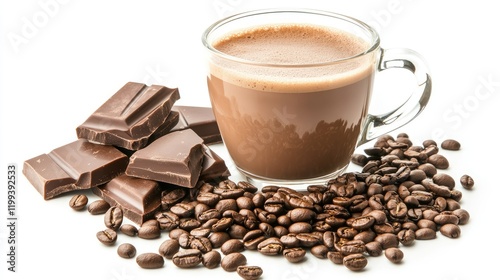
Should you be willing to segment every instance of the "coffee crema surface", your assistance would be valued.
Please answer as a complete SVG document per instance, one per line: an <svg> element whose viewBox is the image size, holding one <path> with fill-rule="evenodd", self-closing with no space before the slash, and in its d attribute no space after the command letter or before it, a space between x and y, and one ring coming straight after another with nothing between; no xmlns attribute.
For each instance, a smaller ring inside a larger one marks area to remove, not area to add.
<svg viewBox="0 0 500 280"><path fill-rule="evenodd" d="M225 143L232 158L243 171L261 178L272 178L282 180L296 180L326 176L347 166L355 147L362 123L367 113L371 90L372 80L377 54L373 53L362 55L369 47L369 43L349 33L318 26L289 24L291 25L261 26L229 34L213 43L214 48L225 54L239 59L231 60L223 56L211 58L208 84L211 95L212 106Z"/></svg>

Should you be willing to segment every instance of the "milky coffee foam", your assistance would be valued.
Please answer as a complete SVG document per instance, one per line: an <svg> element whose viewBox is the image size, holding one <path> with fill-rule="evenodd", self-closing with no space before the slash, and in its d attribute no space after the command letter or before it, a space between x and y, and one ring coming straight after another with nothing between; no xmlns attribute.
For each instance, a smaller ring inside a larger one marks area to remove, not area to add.
<svg viewBox="0 0 500 280"><path fill-rule="evenodd" d="M279 92L307 92L324 90L341 87L359 81L372 73L375 61L374 53L358 56L370 48L369 43L354 35L335 29L311 25L285 24L260 26L230 34L213 43L214 48L226 54L251 62L251 64L240 63L216 57L212 59L210 67L211 74L236 85L257 90ZM256 66L255 64L265 64L286 65L286 67L268 67ZM359 57L343 61L333 62L355 56ZM304 67L304 65L316 65L325 64L324 66Z"/></svg>

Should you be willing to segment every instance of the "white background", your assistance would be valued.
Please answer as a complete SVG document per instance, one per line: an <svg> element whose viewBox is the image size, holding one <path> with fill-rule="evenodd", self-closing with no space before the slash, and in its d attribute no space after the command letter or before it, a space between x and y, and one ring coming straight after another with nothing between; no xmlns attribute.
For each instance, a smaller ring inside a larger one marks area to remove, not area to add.
<svg viewBox="0 0 500 280"><path fill-rule="evenodd" d="M462 228L462 236L454 240L442 236L430 241L419 241L412 247L402 247L406 257L401 265L394 265L383 257L371 258L364 272L354 273L341 266L310 256L305 263L292 265L282 257L272 258L247 251L248 264L261 266L264 270L264 279L316 279L321 276L338 279L352 279L365 278L458 280L475 278L477 274L497 276L498 234L498 199L500 195L496 164L500 97L499 44L497 29L500 24L497 7L493 1L415 1L405 0L291 1L210 0L196 1L81 1L63 0L0 1L0 109L1 119L0 212L0 279L86 279L131 280L153 277L157 279L238 277L221 269L208 270L201 267L193 270L180 270L168 260L163 268L155 270L140 269L133 259L128 260L117 257L116 247L106 247L97 241L95 233L104 228L102 217L74 211L68 207L69 194L46 202L21 174L23 161L75 140L75 128L127 81L159 84L179 88L182 97L177 104L203 106L210 106L205 83L205 70L200 37L205 28L214 21L231 14L257 8L280 7L299 7L323 9L354 16L375 26L381 35L383 48L405 47L414 49L425 57L432 73L433 91L429 105L421 115L410 124L392 134L407 132L416 144L428 138L440 142L447 138L455 138L463 144L459 152L442 151L451 163L450 169L443 171L457 179L466 172L476 180L475 189L469 192L458 186L463 192L462 207L471 213L471 221ZM376 82L372 112L384 112L405 99L412 75L401 73L381 73ZM17 273L7 271L7 249L9 232L7 226L7 166L10 162L17 164ZM159 240L149 241L119 235L117 243L130 242L136 245L138 253L155 252L165 235ZM222 144L213 148L223 156L236 174ZM97 197L89 193L91 201Z"/></svg>

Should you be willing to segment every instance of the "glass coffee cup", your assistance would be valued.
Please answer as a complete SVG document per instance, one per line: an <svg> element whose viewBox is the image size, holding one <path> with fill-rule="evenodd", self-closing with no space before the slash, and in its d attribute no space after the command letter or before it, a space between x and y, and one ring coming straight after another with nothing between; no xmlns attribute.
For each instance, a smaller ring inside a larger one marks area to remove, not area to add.
<svg viewBox="0 0 500 280"><path fill-rule="evenodd" d="M203 33L202 41L208 53L208 74L207 81L212 107L220 129L223 141L237 168L253 183L281 185L289 187L323 183L345 171L356 148L360 145L400 127L411 121L425 108L431 93L431 78L423 59L414 51L407 49L381 49L379 36L373 28L354 18L330 12L313 10L286 10L274 9L247 12L231 16L216 22ZM384 114L372 115L369 110L375 73L392 68L403 68L412 72L416 80L415 90L403 104Z"/></svg>

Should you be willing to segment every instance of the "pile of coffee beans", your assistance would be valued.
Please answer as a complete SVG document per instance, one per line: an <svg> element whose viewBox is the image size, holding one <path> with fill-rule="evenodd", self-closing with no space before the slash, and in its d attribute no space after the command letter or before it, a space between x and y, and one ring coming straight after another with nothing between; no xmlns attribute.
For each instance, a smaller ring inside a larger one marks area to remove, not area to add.
<svg viewBox="0 0 500 280"><path fill-rule="evenodd" d="M305 193L286 187L269 185L259 189L246 181L234 182L228 179L204 184L195 189L176 189L162 193L162 210L156 214L156 218L145 222L138 229L135 225L123 223L123 213L119 207L110 207L104 200L96 200L87 207L90 214L104 214L105 229L97 233L97 239L110 247L116 243L118 233L146 239L157 239L168 231L168 237L159 245L158 252L143 253L135 257L137 250L132 244L124 243L118 246L118 255L124 258L135 258L138 265L143 268L161 268L166 258L179 268L192 268L200 265L211 269L219 267L229 272L236 271L243 279L257 279L264 273L261 267L247 264L244 251L256 251L264 255L281 255L290 263L301 263L309 253L318 259L328 259L335 264L340 264L353 271L363 270L368 264L368 258L384 255L391 263L399 263L405 258L401 247L412 245L417 240L435 239L438 233L450 238L458 238L461 232L460 227L469 221L469 213L460 207L461 191L455 188L455 179L440 171L449 167L449 161L440 153L438 144L432 140L426 140L420 145L415 144L403 133L394 138L388 134L378 138L373 147L365 149L363 154L354 154L351 162L361 166L362 171L346 173L321 185L310 185ZM76 211L84 208L87 198L77 194L69 203ZM460 142L451 139L442 142L441 149L460 150ZM464 175L459 180L464 189L471 189L475 182L470 176Z"/></svg>

